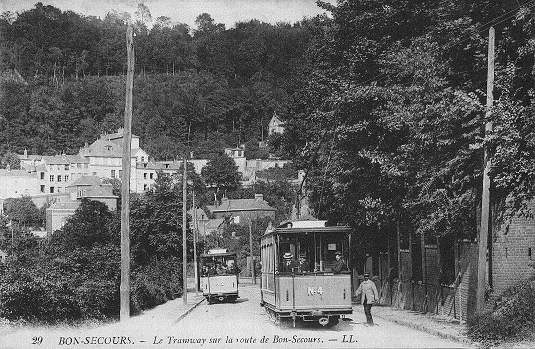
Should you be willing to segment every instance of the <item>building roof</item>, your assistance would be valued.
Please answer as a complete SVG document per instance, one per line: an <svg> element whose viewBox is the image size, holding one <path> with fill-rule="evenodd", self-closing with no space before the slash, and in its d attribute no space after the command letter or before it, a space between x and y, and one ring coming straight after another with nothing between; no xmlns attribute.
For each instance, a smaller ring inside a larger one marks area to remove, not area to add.
<svg viewBox="0 0 535 349"><path fill-rule="evenodd" d="M101 186L102 182L99 177L95 176L82 176L76 180L67 187L86 186Z"/></svg>
<svg viewBox="0 0 535 349"><path fill-rule="evenodd" d="M24 160L39 161L42 159L43 155L27 154L16 154L20 160Z"/></svg>
<svg viewBox="0 0 535 349"><path fill-rule="evenodd" d="M90 161L86 158L82 157L79 155L70 155L63 154L59 155L47 156L42 156L42 160L47 164L49 165L56 164L62 164L67 165L75 163L87 163Z"/></svg>
<svg viewBox="0 0 535 349"><path fill-rule="evenodd" d="M224 212L247 211L276 211L276 209L272 207L262 198L257 197L253 199L227 199L225 198L222 200L220 205L215 205L207 206L208 210L213 213L216 212Z"/></svg>
<svg viewBox="0 0 535 349"><path fill-rule="evenodd" d="M277 117L275 111L269 123L270 126L278 126L284 123Z"/></svg>
<svg viewBox="0 0 535 349"><path fill-rule="evenodd" d="M47 210L71 210L75 211L80 205L80 201L67 201L63 202L56 202L51 205Z"/></svg>
<svg viewBox="0 0 535 349"><path fill-rule="evenodd" d="M0 169L0 176L5 177L25 177L34 178L34 175L30 173L26 170L14 170Z"/></svg>
<svg viewBox="0 0 535 349"><path fill-rule="evenodd" d="M210 219L206 221L207 222L203 224L203 228L205 228L208 232L210 231L217 230L222 223L223 225L224 219L225 218L218 218L214 219Z"/></svg>
<svg viewBox="0 0 535 349"><path fill-rule="evenodd" d="M87 147L82 148L80 151L80 155L86 157L104 157L121 158L123 150L122 145L105 139L100 138ZM135 157L133 154L131 157Z"/></svg>
<svg viewBox="0 0 535 349"><path fill-rule="evenodd" d="M105 138L109 140L120 139L118 138L123 138L124 134L124 128L119 128L117 131L117 132L109 134L104 135ZM134 138L138 138L140 137L133 134L131 134L131 137Z"/></svg>

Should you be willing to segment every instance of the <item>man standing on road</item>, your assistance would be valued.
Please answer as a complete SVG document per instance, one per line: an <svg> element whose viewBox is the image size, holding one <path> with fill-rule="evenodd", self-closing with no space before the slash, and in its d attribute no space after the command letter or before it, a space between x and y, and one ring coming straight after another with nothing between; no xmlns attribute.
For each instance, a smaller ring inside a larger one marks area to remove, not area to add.
<svg viewBox="0 0 535 349"><path fill-rule="evenodd" d="M374 325L371 313L371 309L372 305L378 301L378 292L375 283L369 279L369 273L364 273L364 281L361 283L356 291L357 298L360 293L361 295L361 302L363 305L368 325Z"/></svg>

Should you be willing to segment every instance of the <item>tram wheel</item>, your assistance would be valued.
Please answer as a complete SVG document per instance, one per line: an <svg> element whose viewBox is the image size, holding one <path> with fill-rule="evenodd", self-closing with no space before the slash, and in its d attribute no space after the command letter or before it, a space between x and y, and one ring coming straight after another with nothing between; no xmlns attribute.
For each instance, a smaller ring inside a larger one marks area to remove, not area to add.
<svg viewBox="0 0 535 349"><path fill-rule="evenodd" d="M330 316L329 319L329 323L328 321L327 327L331 327L337 325L339 322L339 318L340 320L339 316Z"/></svg>

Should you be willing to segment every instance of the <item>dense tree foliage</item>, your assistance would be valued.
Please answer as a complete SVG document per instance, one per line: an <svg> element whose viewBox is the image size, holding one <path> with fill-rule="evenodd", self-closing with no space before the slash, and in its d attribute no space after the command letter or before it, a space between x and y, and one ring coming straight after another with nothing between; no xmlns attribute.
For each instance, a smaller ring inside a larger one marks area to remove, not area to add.
<svg viewBox="0 0 535 349"><path fill-rule="evenodd" d="M47 240L40 240L15 228L15 241L11 249L7 219L0 217L0 248L10 252L6 266L0 270L0 317L12 320L22 319L49 322L117 317L119 312L120 264L120 220L118 212L110 212L104 203L84 199L74 214L68 218L64 226ZM181 295L182 290L181 261L178 257L182 244L181 235L182 231L181 198L172 177L160 175L152 191L142 197L132 199L131 218L131 308L133 314Z"/></svg>
<svg viewBox="0 0 535 349"><path fill-rule="evenodd" d="M359 228L360 236L394 231L397 221L432 239L442 236L474 237L476 232L482 169L482 145L486 144L496 150L493 166L493 198L495 205L509 195L529 197L533 191L531 118L533 111L534 50L529 41L534 31L534 9L528 4L479 1L340 1L335 5L319 3L331 12L333 18L324 18L310 44L304 61L310 79L294 94L291 110L286 119L287 130L279 142L296 161L297 167L305 170L314 214L322 218L346 221ZM498 100L493 115L496 133L484 139L487 32L491 24L495 25L497 36L497 85L494 93Z"/></svg>
<svg viewBox="0 0 535 349"><path fill-rule="evenodd" d="M23 196L19 198L7 198L4 204L5 205L4 212L8 219L12 221L22 227L28 227L39 226L43 224L42 218L39 210L29 196Z"/></svg>
<svg viewBox="0 0 535 349"><path fill-rule="evenodd" d="M293 25L283 24L272 25L253 20L238 24L229 30L214 21L209 14L199 14L194 31L184 24L171 25L169 18L160 17L153 20L148 7L141 4L135 15L135 31L136 77L134 85L134 111L133 132L142 138L144 148L156 159L173 159L182 154L188 144L197 157L211 156L223 147L246 143L259 144L274 111L285 112L291 91L299 86L301 58L315 29L315 23L307 21ZM0 18L1 45L0 72L18 70L25 80L1 79L0 98L0 155L10 151L49 154L74 153L86 142L92 142L101 132L109 132L121 125L124 108L124 79L126 56L124 40L126 14L110 13L103 19L85 16L37 3L33 9L16 14L5 12Z"/></svg>
<svg viewBox="0 0 535 349"><path fill-rule="evenodd" d="M207 185L215 188L217 194L221 189L225 192L232 192L239 188L240 185L241 175L238 171L238 167L235 163L234 160L225 154L221 154L209 160L206 166L202 170L201 174L204 180Z"/></svg>

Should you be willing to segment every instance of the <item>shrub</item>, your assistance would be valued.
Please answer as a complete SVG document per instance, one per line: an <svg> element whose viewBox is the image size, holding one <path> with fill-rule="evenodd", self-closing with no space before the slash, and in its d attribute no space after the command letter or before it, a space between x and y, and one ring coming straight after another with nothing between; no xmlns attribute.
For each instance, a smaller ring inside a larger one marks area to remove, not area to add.
<svg viewBox="0 0 535 349"><path fill-rule="evenodd" d="M532 278L509 288L502 293L502 295L497 298L495 310L487 311L474 315L468 322L468 334L474 340L486 342L494 342L512 338L529 329L535 329L535 279Z"/></svg>
<svg viewBox="0 0 535 349"><path fill-rule="evenodd" d="M138 311L150 308L182 295L182 263L177 259L172 257L162 260L153 260L147 265L136 270L132 278L132 309Z"/></svg>
<svg viewBox="0 0 535 349"><path fill-rule="evenodd" d="M67 320L79 320L93 318L101 319L118 315L119 311L118 307L119 301L118 291L119 287L119 249L112 245L96 245L89 249L77 249L65 253L63 257L47 256L34 261L33 265L13 263L7 266L4 277L0 282L0 316L12 320L20 319L47 322L53 322Z"/></svg>

